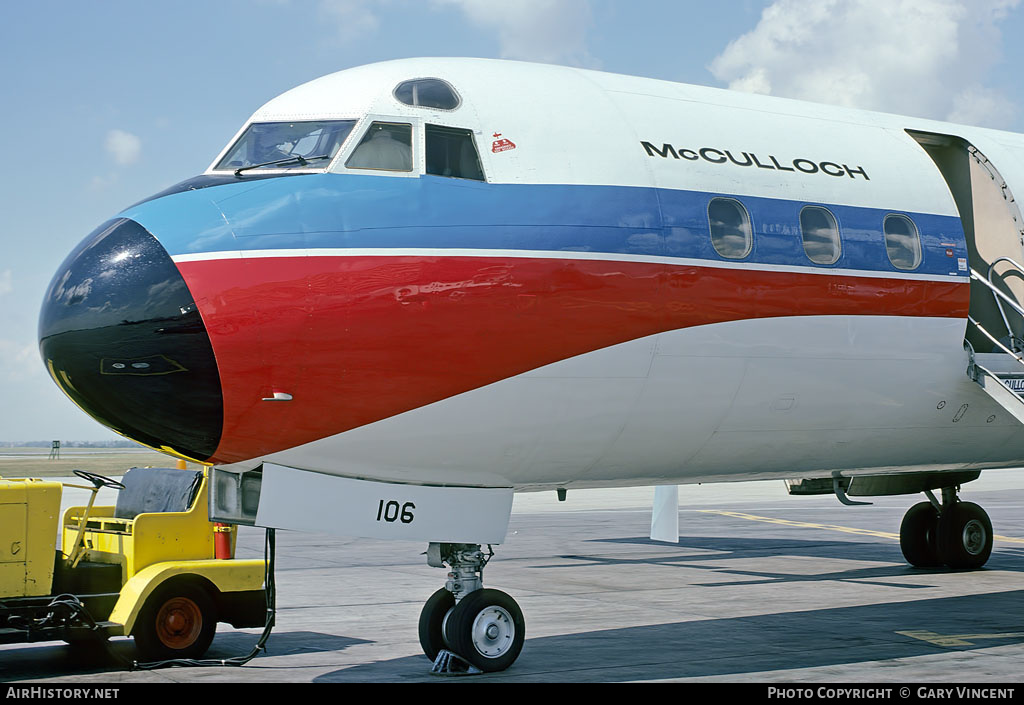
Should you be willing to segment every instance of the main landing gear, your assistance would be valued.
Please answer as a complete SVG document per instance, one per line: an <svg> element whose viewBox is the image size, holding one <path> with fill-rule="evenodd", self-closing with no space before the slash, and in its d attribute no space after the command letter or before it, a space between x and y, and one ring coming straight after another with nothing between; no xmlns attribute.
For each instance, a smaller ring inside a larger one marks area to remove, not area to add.
<svg viewBox="0 0 1024 705"><path fill-rule="evenodd" d="M929 501L916 504L908 510L901 525L900 534L901 549L907 561L915 567L938 567L944 565L956 569L974 569L982 567L987 561L992 550L993 540L992 524L986 512L979 506L973 503L960 501L955 487L942 488L942 503L938 501L931 491L926 491Z"/></svg>
<svg viewBox="0 0 1024 705"><path fill-rule="evenodd" d="M479 544L453 544L431 543L428 549L428 563L435 567L451 566L446 586L435 592L424 605L419 621L419 640L425 654L432 660L439 662L438 656L444 652L452 652L473 667L485 673L505 670L516 660L523 646L525 635L525 623L521 609L509 595L498 590L482 588L482 570L493 555L492 550L485 556Z"/></svg>

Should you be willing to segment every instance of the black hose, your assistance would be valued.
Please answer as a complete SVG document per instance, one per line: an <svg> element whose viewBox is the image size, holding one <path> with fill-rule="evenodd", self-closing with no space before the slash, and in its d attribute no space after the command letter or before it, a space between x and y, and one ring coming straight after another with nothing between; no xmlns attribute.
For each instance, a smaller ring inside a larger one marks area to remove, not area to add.
<svg viewBox="0 0 1024 705"><path fill-rule="evenodd" d="M45 607L47 611L43 617L32 617L20 615L13 615L8 618L8 623L16 628L25 630L30 636L34 630L40 630L60 626L69 627L74 620L79 619L84 621L91 630L97 630L97 624L85 606L77 596L70 594L61 594L54 597ZM0 607L5 606L0 602Z"/></svg>

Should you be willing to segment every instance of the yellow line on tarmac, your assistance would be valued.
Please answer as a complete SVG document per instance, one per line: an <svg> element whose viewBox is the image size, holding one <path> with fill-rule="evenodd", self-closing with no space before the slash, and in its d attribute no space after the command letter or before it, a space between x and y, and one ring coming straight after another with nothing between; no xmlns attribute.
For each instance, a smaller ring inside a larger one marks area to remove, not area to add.
<svg viewBox="0 0 1024 705"><path fill-rule="evenodd" d="M956 635L943 635L926 630L895 631L898 634L929 642L939 646L948 647L973 646L975 641L984 640L1011 639L1019 639L1024 638L1024 633L978 634Z"/></svg>
<svg viewBox="0 0 1024 705"><path fill-rule="evenodd" d="M796 521L755 515L739 512L706 509L697 511L768 523L791 526L801 528L811 528L820 529L899 540L899 533L884 532L836 525ZM993 539L1004 542L1024 544L1024 539L995 535Z"/></svg>
<svg viewBox="0 0 1024 705"><path fill-rule="evenodd" d="M1000 535L994 535L994 540L1002 542L1007 542L1020 544L1024 544L1024 539L1012 537L1008 537Z"/></svg>
<svg viewBox="0 0 1024 705"><path fill-rule="evenodd" d="M867 535L899 540L899 534L827 524L804 522L767 517L737 512L718 510L697 510L706 513L710 513L756 521L797 527L822 529L854 534Z"/></svg>

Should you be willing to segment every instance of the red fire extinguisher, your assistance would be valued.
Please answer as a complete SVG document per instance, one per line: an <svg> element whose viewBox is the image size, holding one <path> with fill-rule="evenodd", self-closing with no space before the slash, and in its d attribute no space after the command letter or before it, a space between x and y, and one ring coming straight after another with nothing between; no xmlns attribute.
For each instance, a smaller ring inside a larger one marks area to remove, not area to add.
<svg viewBox="0 0 1024 705"><path fill-rule="evenodd" d="M232 559L232 551L231 542L233 527L225 523L214 522L214 546L216 559ZM187 470L187 462L180 458L177 462L177 468L183 470Z"/></svg>
<svg viewBox="0 0 1024 705"><path fill-rule="evenodd" d="M221 523L214 523L215 541L215 559L232 559L231 544L231 535L233 526Z"/></svg>

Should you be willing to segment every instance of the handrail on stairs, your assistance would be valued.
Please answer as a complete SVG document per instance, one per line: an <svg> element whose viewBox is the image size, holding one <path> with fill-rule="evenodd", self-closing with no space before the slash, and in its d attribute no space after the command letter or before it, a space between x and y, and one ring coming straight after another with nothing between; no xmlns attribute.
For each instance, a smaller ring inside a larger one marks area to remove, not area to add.
<svg viewBox="0 0 1024 705"><path fill-rule="evenodd" d="M976 271L971 270L972 278L980 281L987 286L996 294L996 303L1011 341L1011 346L1016 348L1013 330L1010 325L1001 299L1007 302L1024 319L1024 311L1019 304L996 287L993 278L995 266L1001 262L1007 262L1022 275L1024 275L1024 265L1009 257L1003 256L994 260L989 266L986 279L982 280Z"/></svg>
<svg viewBox="0 0 1024 705"><path fill-rule="evenodd" d="M968 315L968 320L983 334L998 347L1024 365L1024 357L1019 353L1011 350L989 333L982 325ZM973 363L975 353L971 345L968 350L970 359ZM965 341L965 346L969 346L969 342Z"/></svg>

